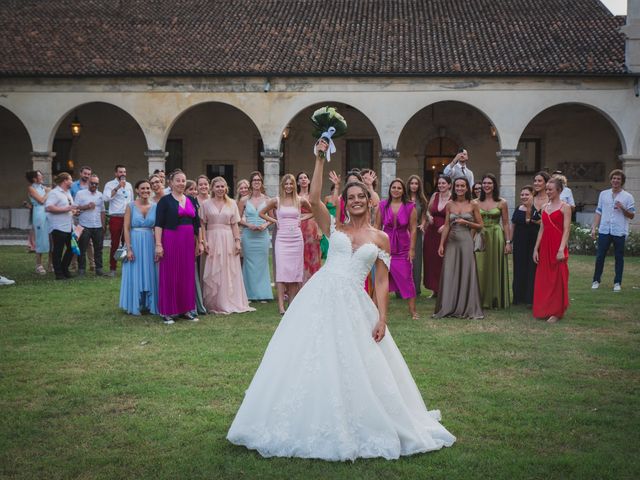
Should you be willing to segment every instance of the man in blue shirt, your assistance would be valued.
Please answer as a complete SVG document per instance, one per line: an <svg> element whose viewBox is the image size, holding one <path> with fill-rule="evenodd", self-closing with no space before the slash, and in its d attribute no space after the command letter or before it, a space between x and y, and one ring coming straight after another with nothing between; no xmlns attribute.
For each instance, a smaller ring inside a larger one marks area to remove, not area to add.
<svg viewBox="0 0 640 480"><path fill-rule="evenodd" d="M87 166L82 166L80 170L80 178L72 183L70 190L73 199L80 190L88 189L89 185L89 180L91 176L92 172L91 167Z"/></svg>
<svg viewBox="0 0 640 480"><path fill-rule="evenodd" d="M606 253L613 242L615 255L615 274L613 292L620 292L624 263L624 250L625 240L629 230L629 221L635 217L635 205L633 196L621 188L627 180L623 170L615 169L609 175L612 188L601 192L595 214L591 234L595 240L597 234L597 248L595 269L593 279L592 289L599 289Z"/></svg>

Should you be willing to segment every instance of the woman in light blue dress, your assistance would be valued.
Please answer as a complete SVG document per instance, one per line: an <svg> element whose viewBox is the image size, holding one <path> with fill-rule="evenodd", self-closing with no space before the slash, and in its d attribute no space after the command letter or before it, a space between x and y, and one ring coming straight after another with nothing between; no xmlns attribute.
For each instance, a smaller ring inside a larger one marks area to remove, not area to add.
<svg viewBox="0 0 640 480"><path fill-rule="evenodd" d="M257 171L250 174L251 194L241 199L239 203L240 224L244 227L241 238L241 245L244 259L242 267L243 278L248 300L273 300L273 291L271 285L271 277L269 267L269 248L271 243L268 230L268 223L259 216L259 212L266 204L269 199L264 193L264 189L262 175Z"/></svg>
<svg viewBox="0 0 640 480"><path fill-rule="evenodd" d="M30 184L28 188L28 196L32 206L32 225L35 233L36 273L43 275L46 274L46 270L42 263L42 254L49 254L50 250L49 236L46 213L44 204L49 190L43 184L43 174L38 170L26 172L26 178Z"/></svg>
<svg viewBox="0 0 640 480"><path fill-rule="evenodd" d="M156 213L156 204L150 201L151 193L151 186L147 180L142 180L136 183L135 188L138 198L127 206L125 213L124 226L124 237L127 250L127 260L123 262L122 275L119 306L128 313L134 315L140 315L143 310L157 315L158 275L157 265L155 261L155 248L154 229Z"/></svg>

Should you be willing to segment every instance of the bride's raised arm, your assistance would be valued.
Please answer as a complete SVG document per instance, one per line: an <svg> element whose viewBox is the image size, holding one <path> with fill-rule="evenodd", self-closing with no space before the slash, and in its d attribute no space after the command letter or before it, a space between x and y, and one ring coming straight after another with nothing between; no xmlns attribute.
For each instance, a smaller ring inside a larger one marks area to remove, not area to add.
<svg viewBox="0 0 640 480"><path fill-rule="evenodd" d="M331 217L321 197L322 184L323 180L323 171L325 159L320 156L320 151L327 151L328 145L324 140L319 140L316 146L316 158L314 171L312 177L308 199L312 210L313 216L321 231L328 237L330 236Z"/></svg>

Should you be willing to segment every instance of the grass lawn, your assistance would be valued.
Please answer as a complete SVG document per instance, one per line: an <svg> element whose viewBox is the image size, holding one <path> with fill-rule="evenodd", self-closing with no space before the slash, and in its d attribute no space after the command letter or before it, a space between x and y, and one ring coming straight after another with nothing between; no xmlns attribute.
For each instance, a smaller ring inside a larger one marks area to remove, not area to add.
<svg viewBox="0 0 640 480"><path fill-rule="evenodd" d="M564 320L555 326L534 320L524 307L489 312L483 321L431 320L435 301L422 296L418 301L419 321L409 320L405 301L391 299L389 326L429 407L441 409L445 426L459 439L452 448L393 461L373 460L340 463L295 459L267 459L227 442L224 437L279 319L276 303L257 304L258 312L231 316L204 316L197 325L182 321L167 327L154 316L130 317L117 309L119 277L58 282L32 274L34 261L21 247L0 247L0 274L18 281L15 286L0 287L0 478L146 478L230 478L373 479L377 478L632 479L640 477L640 345L640 258L627 258L622 293L611 292L613 261L608 258L601 290L590 290L594 258L573 256L570 260L570 308Z"/></svg>

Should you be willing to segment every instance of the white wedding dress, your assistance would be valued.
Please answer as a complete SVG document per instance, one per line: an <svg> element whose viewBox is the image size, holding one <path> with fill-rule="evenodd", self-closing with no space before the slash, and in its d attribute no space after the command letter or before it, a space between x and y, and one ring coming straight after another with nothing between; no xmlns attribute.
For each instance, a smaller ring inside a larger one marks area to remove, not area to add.
<svg viewBox="0 0 640 480"><path fill-rule="evenodd" d="M264 456L315 458L335 461L374 457L396 459L400 456L435 450L454 444L455 437L439 423L440 411L428 411L404 360L388 330L382 341L377 344L372 337L372 331L378 320L378 310L363 288L365 279L378 256L389 266L390 257L373 244L364 244L353 253L350 239L344 232L334 231L331 236L327 260L324 266L306 283L290 306L274 334L227 435L229 442L256 450Z"/></svg>

